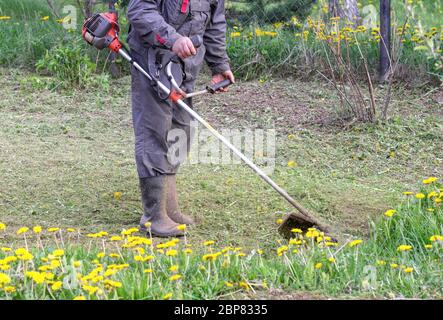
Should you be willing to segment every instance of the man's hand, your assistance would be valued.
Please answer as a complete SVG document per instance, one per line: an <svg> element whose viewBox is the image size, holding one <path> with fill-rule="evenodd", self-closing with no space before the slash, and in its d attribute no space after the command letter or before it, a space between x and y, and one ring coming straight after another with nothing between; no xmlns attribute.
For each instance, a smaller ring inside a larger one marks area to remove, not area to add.
<svg viewBox="0 0 443 320"><path fill-rule="evenodd" d="M235 78L231 70L229 70L219 74L217 74L212 77L212 84L215 84L220 82L226 79L228 79L233 83L235 83ZM222 92L227 92L228 90L227 88L223 88L218 91Z"/></svg>
<svg viewBox="0 0 443 320"><path fill-rule="evenodd" d="M175 42L172 48L172 51L178 56L182 59L185 59L191 56L196 54L197 52L190 38L186 37L182 37L175 41Z"/></svg>

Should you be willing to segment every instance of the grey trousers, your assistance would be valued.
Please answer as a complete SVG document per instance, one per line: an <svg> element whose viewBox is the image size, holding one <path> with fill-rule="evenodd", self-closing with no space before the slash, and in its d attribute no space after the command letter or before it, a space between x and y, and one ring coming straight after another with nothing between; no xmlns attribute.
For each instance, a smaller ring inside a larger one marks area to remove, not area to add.
<svg viewBox="0 0 443 320"><path fill-rule="evenodd" d="M132 107L133 125L135 137L135 159L139 178L144 178L168 174L176 174L179 167L186 159L190 149L193 131L191 125L192 117L185 111L177 105L169 101L160 99L147 78L136 69L133 66L131 71L132 79ZM133 51L131 53L134 59L147 71L147 55L142 55L137 52ZM182 87L188 91L192 91L199 68L193 70L193 76L183 83ZM185 102L192 107L192 100L188 98Z"/></svg>

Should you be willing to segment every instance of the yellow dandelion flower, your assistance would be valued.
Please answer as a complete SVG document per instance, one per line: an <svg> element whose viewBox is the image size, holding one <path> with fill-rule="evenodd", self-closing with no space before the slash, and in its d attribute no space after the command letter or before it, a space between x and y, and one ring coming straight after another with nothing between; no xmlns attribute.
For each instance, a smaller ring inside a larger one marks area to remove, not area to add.
<svg viewBox="0 0 443 320"><path fill-rule="evenodd" d="M188 255L193 253L193 250L189 248L187 248L183 251L185 254L189 254Z"/></svg>
<svg viewBox="0 0 443 320"><path fill-rule="evenodd" d="M391 262L390 267L394 269L398 268L398 264L394 263L392 263Z"/></svg>
<svg viewBox="0 0 443 320"><path fill-rule="evenodd" d="M226 281L225 282L225 286L228 287L233 287L234 286L233 283Z"/></svg>
<svg viewBox="0 0 443 320"><path fill-rule="evenodd" d="M2 247L1 250L3 252L8 252L12 251L12 248L6 247Z"/></svg>
<svg viewBox="0 0 443 320"><path fill-rule="evenodd" d="M163 296L163 300L168 300L172 298L173 294L171 293L169 293Z"/></svg>
<svg viewBox="0 0 443 320"><path fill-rule="evenodd" d="M179 266L177 265L172 265L169 269L169 271L174 272L178 270Z"/></svg>
<svg viewBox="0 0 443 320"><path fill-rule="evenodd" d="M391 209L389 210L388 210L383 214L388 217L392 217L396 212L396 210Z"/></svg>
<svg viewBox="0 0 443 320"><path fill-rule="evenodd" d="M49 16L44 16L40 19L43 21L45 21L49 20Z"/></svg>
<svg viewBox="0 0 443 320"><path fill-rule="evenodd" d="M119 200L121 199L122 195L122 193L117 191L118 192L114 192L113 195L114 199Z"/></svg>
<svg viewBox="0 0 443 320"><path fill-rule="evenodd" d="M57 281L55 282L51 285L51 289L54 291L60 290L63 284L61 281Z"/></svg>
<svg viewBox="0 0 443 320"><path fill-rule="evenodd" d="M57 249L53 251L52 254L56 257L60 257L64 255L65 253L66 252L62 249Z"/></svg>
<svg viewBox="0 0 443 320"><path fill-rule="evenodd" d="M82 296L77 296L72 299L74 300L86 300L86 297Z"/></svg>
<svg viewBox="0 0 443 320"><path fill-rule="evenodd" d="M283 219L277 219L276 222L277 225L279 225L283 223Z"/></svg>
<svg viewBox="0 0 443 320"><path fill-rule="evenodd" d="M402 270L406 273L412 273L414 269L411 267L407 267L409 268L405 268Z"/></svg>
<svg viewBox="0 0 443 320"><path fill-rule="evenodd" d="M287 163L287 167L292 168L297 166L297 163L296 162L291 160L292 161L288 161Z"/></svg>
<svg viewBox="0 0 443 320"><path fill-rule="evenodd" d="M0 20L9 20L12 18L9 16L0 16Z"/></svg>
<svg viewBox="0 0 443 320"><path fill-rule="evenodd" d="M17 230L17 235L20 235L25 233L30 229L27 227L22 227Z"/></svg>
<svg viewBox="0 0 443 320"><path fill-rule="evenodd" d="M122 239L122 237L118 236L113 236L109 239L112 241L121 241Z"/></svg>
<svg viewBox="0 0 443 320"><path fill-rule="evenodd" d="M412 250L413 247L410 245L401 245L397 247L397 251L401 252L402 251L408 251Z"/></svg>
<svg viewBox="0 0 443 320"><path fill-rule="evenodd" d="M422 199L426 197L423 193L418 193L414 196L418 199Z"/></svg>
<svg viewBox="0 0 443 320"><path fill-rule="evenodd" d="M300 229L298 228L295 228L291 229L291 232L294 233L300 233L304 232Z"/></svg>
<svg viewBox="0 0 443 320"><path fill-rule="evenodd" d="M430 177L422 181L424 185L425 184L430 184L438 180L438 178L436 177Z"/></svg>
<svg viewBox="0 0 443 320"><path fill-rule="evenodd" d="M4 223L0 222L0 231L4 230L6 227L6 225Z"/></svg>
<svg viewBox="0 0 443 320"><path fill-rule="evenodd" d="M429 238L429 239L431 242L442 241L443 241L443 236L441 235L434 235Z"/></svg>
<svg viewBox="0 0 443 320"><path fill-rule="evenodd" d="M431 244L426 244L425 247L427 249L432 249L433 247L433 245Z"/></svg>
<svg viewBox="0 0 443 320"><path fill-rule="evenodd" d="M9 284L11 282L11 278L6 274L2 273L0 273L0 287L6 284Z"/></svg>
<svg viewBox="0 0 443 320"><path fill-rule="evenodd" d="M210 246L215 244L216 243L212 240L207 240L209 241L206 241L202 244L205 246Z"/></svg>
<svg viewBox="0 0 443 320"><path fill-rule="evenodd" d="M187 227L185 224L180 224L182 225L177 226L177 230L181 231L185 231Z"/></svg>
<svg viewBox="0 0 443 320"><path fill-rule="evenodd" d="M403 194L404 195L408 196L413 194L414 193L410 191L407 191L403 192Z"/></svg>
<svg viewBox="0 0 443 320"><path fill-rule="evenodd" d="M51 233L56 232L60 230L60 228L55 227L53 228L48 228L48 230L47 231Z"/></svg>
<svg viewBox="0 0 443 320"><path fill-rule="evenodd" d="M78 268L79 267L81 266L81 261L74 261L73 263L74 267Z"/></svg>
<svg viewBox="0 0 443 320"><path fill-rule="evenodd" d="M316 263L314 267L316 268L314 269L321 269L323 264L319 262L320 263Z"/></svg>
<svg viewBox="0 0 443 320"><path fill-rule="evenodd" d="M8 293L12 293L16 292L16 288L12 286L5 286L4 289L5 292Z"/></svg>
<svg viewBox="0 0 443 320"><path fill-rule="evenodd" d="M247 291L251 290L250 289L250 285L245 281L240 281L238 284L238 286L242 288Z"/></svg>
<svg viewBox="0 0 443 320"><path fill-rule="evenodd" d="M182 278L183 277L179 274L176 274L169 277L170 282L171 281L176 281Z"/></svg>
<svg viewBox="0 0 443 320"><path fill-rule="evenodd" d="M34 226L33 228L33 232L37 234L41 233L42 231L42 227L40 226Z"/></svg>
<svg viewBox="0 0 443 320"><path fill-rule="evenodd" d="M68 228L66 229L68 233L69 231L71 233L76 231L76 229L72 228Z"/></svg>
<svg viewBox="0 0 443 320"><path fill-rule="evenodd" d="M378 260L377 259L376 264L381 266L386 265L386 261L382 260Z"/></svg>
<svg viewBox="0 0 443 320"><path fill-rule="evenodd" d="M329 257L328 260L329 262L334 263L336 262L336 259L333 257Z"/></svg>
<svg viewBox="0 0 443 320"><path fill-rule="evenodd" d="M362 243L364 241L360 240L355 240L353 241L352 241L349 243L349 247L354 247Z"/></svg>
<svg viewBox="0 0 443 320"><path fill-rule="evenodd" d="M178 251L174 249L173 249L166 251L166 256L172 256L170 257L175 256L178 254Z"/></svg>

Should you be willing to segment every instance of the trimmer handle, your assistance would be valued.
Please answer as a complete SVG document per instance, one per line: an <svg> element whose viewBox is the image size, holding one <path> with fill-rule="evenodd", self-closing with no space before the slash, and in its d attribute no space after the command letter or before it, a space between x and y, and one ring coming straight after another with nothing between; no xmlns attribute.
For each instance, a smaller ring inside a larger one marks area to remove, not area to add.
<svg viewBox="0 0 443 320"><path fill-rule="evenodd" d="M203 43L203 38L199 35L195 35L191 37L190 38L190 39L196 49L200 47Z"/></svg>
<svg viewBox="0 0 443 320"><path fill-rule="evenodd" d="M213 94L220 90L220 89L225 88L231 85L232 85L232 83L230 79L227 79L220 82L210 85L207 86L206 89L209 93Z"/></svg>

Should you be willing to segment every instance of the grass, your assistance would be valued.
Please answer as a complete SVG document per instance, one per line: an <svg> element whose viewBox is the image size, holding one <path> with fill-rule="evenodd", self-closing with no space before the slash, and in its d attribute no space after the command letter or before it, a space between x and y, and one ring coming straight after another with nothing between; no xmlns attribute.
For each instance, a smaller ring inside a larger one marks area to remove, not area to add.
<svg viewBox="0 0 443 320"><path fill-rule="evenodd" d="M63 231L57 228L45 230L40 227L33 227L34 236L27 228L20 228L16 233L24 237L26 248L2 247L0 255L0 297L11 299L208 299L232 297L240 293L253 294L273 288L302 291L312 291L334 296L341 295L399 298L441 298L442 221L442 202L443 190L440 184L431 181L431 186L423 189L423 199L412 196L401 206L386 212L383 218L379 217L371 228L371 237L366 241L358 239L339 244L312 228L303 235L302 230L293 229L293 239L273 250L263 251L258 244L255 250L248 252L239 247L218 247L213 240L205 240L201 249L176 239L154 245L152 238L139 237L135 228L122 231L121 235L113 236L104 231L85 236L90 239L88 246L79 246L79 236L74 229ZM5 229L5 225L0 225L0 232Z"/></svg>

